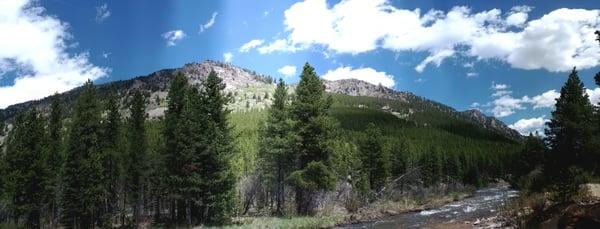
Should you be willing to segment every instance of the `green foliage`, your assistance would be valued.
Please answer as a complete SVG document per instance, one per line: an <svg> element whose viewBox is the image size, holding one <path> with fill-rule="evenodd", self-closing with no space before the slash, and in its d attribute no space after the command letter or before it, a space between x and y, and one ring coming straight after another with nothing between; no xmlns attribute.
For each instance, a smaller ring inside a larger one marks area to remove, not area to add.
<svg viewBox="0 0 600 229"><path fill-rule="evenodd" d="M377 191L383 187L390 176L390 160L389 151L384 148L384 140L380 129L377 128L374 123L369 123L365 131L365 140L361 141L362 160L362 164L369 179L370 187Z"/></svg>
<svg viewBox="0 0 600 229"><path fill-rule="evenodd" d="M134 222L136 226L140 225L142 222L144 195L144 188L146 185L146 172L148 168L147 151L147 143L145 127L146 114L145 109L146 100L143 94L139 90L134 92L130 107L131 116L128 120L128 141L129 145L128 152L129 160L127 173L128 177L128 188L131 198L132 204L134 211Z"/></svg>
<svg viewBox="0 0 600 229"><path fill-rule="evenodd" d="M531 133L527 138L524 146L522 150L515 155L513 166L511 170L513 174L513 182L516 186L520 185L518 181L523 177L527 175L537 167L543 165L546 159L544 158L547 149L542 140L539 136L535 136Z"/></svg>
<svg viewBox="0 0 600 229"><path fill-rule="evenodd" d="M7 162L7 185L7 190L12 198L11 207L15 221L18 221L19 217L23 216L27 216L26 223L28 228L38 228L41 226L40 221L41 208L48 196L46 185L50 182L44 156L45 155L47 139L44 127L44 121L36 110L31 110L16 117L14 131L10 134L7 145L6 164Z"/></svg>
<svg viewBox="0 0 600 229"><path fill-rule="evenodd" d="M46 162L48 170L48 179L47 177L48 193L49 198L48 200L51 224L55 224L56 218L58 214L58 203L60 192L60 176L62 173L62 168L64 160L63 155L63 144L62 135L63 137L62 129L63 111L58 94L54 94L50 107L50 114L48 120L48 143L46 147L47 149Z"/></svg>
<svg viewBox="0 0 600 229"><path fill-rule="evenodd" d="M331 98L325 95L324 86L320 79L316 74L313 67L306 63L303 68L300 81L296 89L296 97L292 104L291 118L296 121L294 132L298 137L295 146L295 153L298 158L298 173L303 174L306 172L305 168L312 162L323 165L322 169L329 170L330 160L332 153L327 145L328 142L333 139L333 131L335 127L335 122L329 115L328 111L332 102ZM304 215L312 213L313 209L313 195L311 191L306 190L306 186L300 184L306 184L325 185L312 188L323 190L331 189L326 183L308 180L314 177L309 176L301 176L304 178L303 183L295 183L300 185L296 187L296 202L297 212ZM322 171L323 174L329 174L331 171Z"/></svg>
<svg viewBox="0 0 600 229"><path fill-rule="evenodd" d="M227 117L229 112L225 106L229 102L229 98L224 93L225 85L215 72L211 72L202 85L203 90L201 93L202 102L199 108L207 118L207 123L202 136L206 141L206 152L199 154L202 165L201 176L203 176L203 182L206 188L206 194L200 198L202 204L199 209L206 209L201 217L202 222L210 224L222 224L228 222L233 209L233 203L235 183L235 178L231 166L230 161L233 155L234 146L232 145L233 139L230 134L230 127Z"/></svg>
<svg viewBox="0 0 600 229"><path fill-rule="evenodd" d="M572 171L579 170L570 168L574 166L587 169L592 169L597 162L594 157L594 150L592 146L594 130L594 125L591 124L593 119L593 108L589 101L588 97L585 93L583 84L577 75L577 71L573 69L566 83L561 89L561 96L558 98L555 106L556 110L552 112L552 118L548 124L546 141L548 142L550 150L547 162L544 167L545 172L550 182L555 184L557 190L563 190L568 189L568 183L565 179L571 175ZM563 199L567 197L562 196Z"/></svg>
<svg viewBox="0 0 600 229"><path fill-rule="evenodd" d="M169 102L169 109L166 113L165 120L165 132L167 160L167 165L169 169L169 182L171 197L176 201L177 209L175 222L180 223L195 224L222 224L227 222L233 209L233 203L235 179L234 172L231 168L231 164L234 148L227 116L229 112L225 106L230 98L224 94L225 85L215 72L211 72L201 86L201 91L189 88L184 75L177 75L172 83L168 98ZM173 208L171 215L175 216Z"/></svg>
<svg viewBox="0 0 600 229"><path fill-rule="evenodd" d="M308 190L312 191L323 190L330 190L334 188L336 180L336 176L330 169L330 168L320 161L310 161L307 165L303 170L298 170L293 172L288 178L289 182L298 187Z"/></svg>
<svg viewBox="0 0 600 229"><path fill-rule="evenodd" d="M75 105L66 148L66 161L64 167L62 202L62 224L68 228L88 228L96 223L100 205L100 197L103 189L102 182L101 146L99 133L101 129L100 116L100 105L97 99L96 92L90 80L83 86L83 90Z"/></svg>
<svg viewBox="0 0 600 229"><path fill-rule="evenodd" d="M269 109L267 119L261 127L260 131L259 146L259 167L261 170L261 175L266 178L266 183L275 194L275 198L277 202L277 207L276 211L279 215L283 215L283 209L285 206L285 179L291 172L295 162L295 159L291 145L296 139L291 130L294 124L289 118L287 89L283 80L280 80L274 94L274 98L273 103Z"/></svg>
<svg viewBox="0 0 600 229"><path fill-rule="evenodd" d="M126 160L123 134L121 116L119 112L119 100L116 95L113 94L108 96L104 109L108 112L106 118L103 122L101 128L101 135L102 152L101 159L103 171L103 194L102 196L105 203L102 217L102 221L105 222L114 216L118 203L114 200L118 199L118 195L122 188L124 166L127 166Z"/></svg>

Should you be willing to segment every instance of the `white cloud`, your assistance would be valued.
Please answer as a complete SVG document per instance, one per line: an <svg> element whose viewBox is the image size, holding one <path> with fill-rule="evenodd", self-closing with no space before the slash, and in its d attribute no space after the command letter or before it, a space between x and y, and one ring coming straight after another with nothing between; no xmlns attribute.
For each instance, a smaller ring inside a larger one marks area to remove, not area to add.
<svg viewBox="0 0 600 229"><path fill-rule="evenodd" d="M101 23L107 19L109 16L110 18L111 13L108 8L108 6L105 2L104 4L97 7L96 8L96 14L95 18L96 22Z"/></svg>
<svg viewBox="0 0 600 229"><path fill-rule="evenodd" d="M453 55L454 55L454 50L441 50L443 51L436 52L436 53L429 56L418 65L414 68L418 73L423 72L424 69L428 64L433 63L438 67L439 67L444 59Z"/></svg>
<svg viewBox="0 0 600 229"><path fill-rule="evenodd" d="M68 32L68 25L55 17L47 15L44 8L40 7L34 2L23 0L10 0L8 1L0 1L0 35L0 59L1 71L14 73L16 77L11 85L0 86L0 107L4 108L9 105L35 99L39 99L57 92L63 92L81 85L89 79L95 80L106 75L110 70L106 68L98 67L89 62L88 53L71 54L66 51L71 44L69 41L74 37Z"/></svg>
<svg viewBox="0 0 600 229"><path fill-rule="evenodd" d="M395 51L409 51L426 52L430 55L414 68L419 72L432 63L438 66L447 58L462 55L483 59L494 59L506 62L515 68L526 69L545 69L549 71L570 71L574 65L581 69L591 68L600 64L600 48L595 41L593 32L600 26L600 10L570 9L558 9L547 13L540 18L529 20L529 13L533 8L526 6L514 7L504 15L498 8L474 13L467 7L453 7L448 12L433 10L423 13L418 9L413 10L397 8L387 0L346 0L329 6L326 0L306 0L294 4L284 12L286 37L272 42L266 45L265 53L276 51L295 51L313 46L317 46L340 53L356 54L370 51L380 48Z"/></svg>
<svg viewBox="0 0 600 229"><path fill-rule="evenodd" d="M515 98L510 95L503 95L493 100L492 102L493 108L489 111L492 112L495 117L505 117L514 114L516 110L522 110L526 108L523 105L524 101L529 100L527 96L525 96L522 98Z"/></svg>
<svg viewBox="0 0 600 229"><path fill-rule="evenodd" d="M527 119L521 119L514 123L509 125L508 127L509 127L516 130L523 135L528 135L531 133L535 134L536 130L538 134L543 135L546 124L549 120L542 116L542 117Z"/></svg>
<svg viewBox="0 0 600 229"><path fill-rule="evenodd" d="M498 90L496 91L490 96L495 97L501 97L503 96L512 94L512 91L506 90Z"/></svg>
<svg viewBox="0 0 600 229"><path fill-rule="evenodd" d="M506 18L506 24L510 26L523 27L528 18L528 14L532 9L532 7L526 6L517 6L512 8L510 12Z"/></svg>
<svg viewBox="0 0 600 229"><path fill-rule="evenodd" d="M590 102L594 105L598 105L599 102L600 104L600 87L598 87L592 90L590 89L586 89L586 93L588 94Z"/></svg>
<svg viewBox="0 0 600 229"><path fill-rule="evenodd" d="M278 72L286 77L289 77L295 75L297 70L296 66L291 65L287 65L285 66L284 66L279 69L278 68Z"/></svg>
<svg viewBox="0 0 600 229"><path fill-rule="evenodd" d="M555 104L558 97L560 97L560 93L555 90L550 90L538 95L534 96L529 102L532 104L534 109L543 108L553 108Z"/></svg>
<svg viewBox="0 0 600 229"><path fill-rule="evenodd" d="M260 47L259 46L258 50L260 54L266 54L278 51L295 52L295 51L303 49L302 47L299 47L291 44L288 40L282 39L278 39L271 43Z"/></svg>
<svg viewBox="0 0 600 229"><path fill-rule="evenodd" d="M103 58L107 58L113 53L109 52L103 52L102 55Z"/></svg>
<svg viewBox="0 0 600 229"><path fill-rule="evenodd" d="M200 33L203 32L213 26L215 22L216 17L218 14L218 12L213 12L213 13L210 19L205 23L200 25Z"/></svg>
<svg viewBox="0 0 600 229"><path fill-rule="evenodd" d="M228 63L232 61L233 59L233 54L231 52L227 52L223 54L223 57L224 61Z"/></svg>
<svg viewBox="0 0 600 229"><path fill-rule="evenodd" d="M240 52L244 53L250 51L250 50L259 46L263 44L264 42L264 40L256 39L254 39L246 43L240 47L239 52Z"/></svg>
<svg viewBox="0 0 600 229"><path fill-rule="evenodd" d="M324 79L333 81L343 79L356 79L360 80L376 85L380 84L386 87L390 88L394 87L395 83L392 75L388 75L384 72L379 72L371 68L363 68L353 69L350 67L340 67L334 70L330 70L321 77Z"/></svg>
<svg viewBox="0 0 600 229"><path fill-rule="evenodd" d="M492 84L491 89L496 90L505 90L509 88L510 87L506 84L497 84L494 82L492 82Z"/></svg>
<svg viewBox="0 0 600 229"><path fill-rule="evenodd" d="M469 72L465 75L469 78L477 77L479 74L475 72Z"/></svg>
<svg viewBox="0 0 600 229"><path fill-rule="evenodd" d="M181 30L171 30L173 31L169 31L162 34L162 36L166 41L167 46L175 46L177 42L181 40L186 37L186 34Z"/></svg>

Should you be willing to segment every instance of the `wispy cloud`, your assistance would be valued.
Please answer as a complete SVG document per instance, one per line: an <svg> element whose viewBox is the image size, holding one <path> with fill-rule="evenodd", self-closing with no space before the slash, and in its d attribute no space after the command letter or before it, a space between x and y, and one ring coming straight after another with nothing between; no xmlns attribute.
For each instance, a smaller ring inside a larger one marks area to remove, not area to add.
<svg viewBox="0 0 600 229"><path fill-rule="evenodd" d="M255 48L263 44L264 42L264 40L256 39L254 39L244 44L240 47L239 52L240 52L244 53L249 51L254 48Z"/></svg>
<svg viewBox="0 0 600 229"><path fill-rule="evenodd" d="M105 3L97 7L96 8L96 14L95 18L96 22L101 23L111 16L111 12L108 8L108 5Z"/></svg>
<svg viewBox="0 0 600 229"><path fill-rule="evenodd" d="M162 36L166 41L167 46L175 46L177 42L181 40L186 37L186 34L181 30L171 30L173 31L169 31L162 34Z"/></svg>
<svg viewBox="0 0 600 229"><path fill-rule="evenodd" d="M230 52L227 52L223 54L224 63L225 62L230 63L233 59L234 55Z"/></svg>
<svg viewBox="0 0 600 229"><path fill-rule="evenodd" d="M215 23L216 17L218 14L218 12L213 12L213 13L210 19L205 23L200 25L200 30L199 32L201 33L213 26Z"/></svg>

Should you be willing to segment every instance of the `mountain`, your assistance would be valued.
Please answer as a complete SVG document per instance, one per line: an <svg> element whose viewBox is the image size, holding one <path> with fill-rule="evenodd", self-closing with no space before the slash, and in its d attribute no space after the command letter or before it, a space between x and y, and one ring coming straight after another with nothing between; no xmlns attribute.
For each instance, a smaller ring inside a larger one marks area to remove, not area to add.
<svg viewBox="0 0 600 229"><path fill-rule="evenodd" d="M222 78L226 85L226 92L232 96L232 102L229 106L233 113L250 109L264 109L270 105L272 94L275 88L274 80L270 76L259 74L254 71L215 61L208 60L201 63L189 63L180 68L159 70L146 76L140 76L127 80L118 81L97 85L99 95L103 97L112 93L117 93L122 100L123 113L127 114L126 109L127 100L135 89L141 89L149 95L147 110L151 118L158 118L162 116L166 108L166 98L170 81L175 73L182 72L187 76L191 84L198 86L205 78L212 69ZM495 118L487 116L477 110L469 110L460 112L449 106L407 92L397 91L381 86L354 79L332 81L324 81L328 93L359 97L377 98L380 109L401 119L413 122L417 125L433 125L436 120L452 119L466 122L514 140L521 139L520 134ZM50 99L48 98L12 105L1 111L8 120L18 112L32 107L36 107L43 112L48 110ZM79 87L59 95L61 100L66 104L68 112L80 91ZM450 129L441 121L439 125ZM291 85L291 93L296 85ZM433 116L438 117L434 119L428 118Z"/></svg>

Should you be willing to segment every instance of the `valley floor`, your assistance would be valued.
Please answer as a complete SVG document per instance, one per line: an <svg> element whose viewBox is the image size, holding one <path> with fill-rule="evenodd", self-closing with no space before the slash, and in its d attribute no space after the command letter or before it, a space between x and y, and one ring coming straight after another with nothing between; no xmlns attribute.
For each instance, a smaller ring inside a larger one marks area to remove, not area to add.
<svg viewBox="0 0 600 229"><path fill-rule="evenodd" d="M474 193L466 192L457 192L444 195L438 195L427 198L421 201L411 199L407 199L399 201L384 201L386 202L377 201L366 206L353 213L336 213L324 216L302 217L298 216L288 217L241 217L236 219L236 224L225 227L224 228L238 229L239 228L329 228L338 226L355 224L374 221L380 219L410 212L416 212L440 207L452 202L461 200L470 196Z"/></svg>

